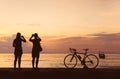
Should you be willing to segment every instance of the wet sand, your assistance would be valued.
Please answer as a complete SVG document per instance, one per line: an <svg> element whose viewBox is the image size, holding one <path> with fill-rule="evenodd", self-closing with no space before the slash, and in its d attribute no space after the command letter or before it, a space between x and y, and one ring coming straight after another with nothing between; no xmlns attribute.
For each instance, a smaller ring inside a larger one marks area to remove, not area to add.
<svg viewBox="0 0 120 79"><path fill-rule="evenodd" d="M76 69L78 68L74 69L60 68L41 68L37 69L27 68L23 68L19 70L20 69L6 68L0 68L0 79L120 79L120 68L113 68L115 69L109 68L105 68L89 69L78 69L80 68Z"/></svg>

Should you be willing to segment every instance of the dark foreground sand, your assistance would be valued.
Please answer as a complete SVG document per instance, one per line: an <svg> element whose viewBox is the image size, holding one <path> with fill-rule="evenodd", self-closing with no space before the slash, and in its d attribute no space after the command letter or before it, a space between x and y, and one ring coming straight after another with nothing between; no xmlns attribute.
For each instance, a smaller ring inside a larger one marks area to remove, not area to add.
<svg viewBox="0 0 120 79"><path fill-rule="evenodd" d="M90 69L74 69L58 68L41 68L37 69L25 68L20 69L22 70L10 68L0 68L0 79L120 79L120 68L112 69L108 68L104 68Z"/></svg>

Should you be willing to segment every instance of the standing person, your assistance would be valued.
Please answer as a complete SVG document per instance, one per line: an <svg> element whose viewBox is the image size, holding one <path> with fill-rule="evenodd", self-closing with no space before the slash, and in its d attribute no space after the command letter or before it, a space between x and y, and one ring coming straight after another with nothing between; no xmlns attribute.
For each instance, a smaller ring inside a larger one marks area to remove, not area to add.
<svg viewBox="0 0 120 79"><path fill-rule="evenodd" d="M14 68L16 68L16 63L18 59L18 67L20 70L21 62L21 57L23 52L22 49L22 41L25 42L26 42L26 38L25 40L24 36L21 36L21 33L18 32L15 39L14 39L13 43L13 47L15 47L14 54L15 57L14 62Z"/></svg>
<svg viewBox="0 0 120 79"><path fill-rule="evenodd" d="M35 62L36 59L36 68L38 68L39 56L40 51L42 51L42 49L40 43L41 40L37 33L34 34L33 33L31 37L30 37L29 41L33 43L32 54L32 67L35 68L34 66Z"/></svg>

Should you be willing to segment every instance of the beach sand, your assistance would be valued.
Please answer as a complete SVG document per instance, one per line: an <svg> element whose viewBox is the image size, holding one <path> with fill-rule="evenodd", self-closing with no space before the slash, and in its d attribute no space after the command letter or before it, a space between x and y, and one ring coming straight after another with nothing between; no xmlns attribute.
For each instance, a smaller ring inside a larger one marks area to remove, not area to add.
<svg viewBox="0 0 120 79"><path fill-rule="evenodd" d="M104 68L88 69L81 69L77 68L75 69L59 68L41 68L37 69L27 68L23 68L19 70L20 69L6 68L0 68L0 79L120 79L120 68L116 68L112 69L108 68Z"/></svg>

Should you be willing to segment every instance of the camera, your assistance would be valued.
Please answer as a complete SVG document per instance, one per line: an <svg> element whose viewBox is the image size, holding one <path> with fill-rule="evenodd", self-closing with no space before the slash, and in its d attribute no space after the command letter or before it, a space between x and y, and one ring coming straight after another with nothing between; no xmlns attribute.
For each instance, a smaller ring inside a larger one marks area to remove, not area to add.
<svg viewBox="0 0 120 79"><path fill-rule="evenodd" d="M32 34L32 36L35 36L35 34Z"/></svg>
<svg viewBox="0 0 120 79"><path fill-rule="evenodd" d="M36 33L35 34L31 34L33 35L31 36L38 37L38 34Z"/></svg>

